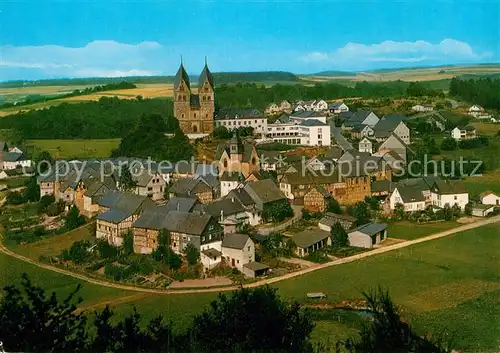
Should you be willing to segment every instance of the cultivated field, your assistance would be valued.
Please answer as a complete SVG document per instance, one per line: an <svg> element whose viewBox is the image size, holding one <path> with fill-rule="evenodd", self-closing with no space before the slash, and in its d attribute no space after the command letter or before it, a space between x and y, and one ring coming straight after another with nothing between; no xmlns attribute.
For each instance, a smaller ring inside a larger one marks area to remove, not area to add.
<svg viewBox="0 0 500 353"><path fill-rule="evenodd" d="M45 102L31 104L29 105L7 108L0 110L0 117L15 113L32 109L40 109L60 104L64 102L71 103L98 100L103 97L117 97L121 99L134 99L138 96L145 98L172 97L173 93L173 84L137 84L137 88L98 92L93 94L77 96L60 99L56 99ZM21 98L31 94L38 94L44 96L54 96L72 92L73 90L87 87L85 86L40 86L38 87L4 88L0 90L0 95L4 95L6 102L15 101L17 97Z"/></svg>
<svg viewBox="0 0 500 353"><path fill-rule="evenodd" d="M399 221L397 222L393 222L388 224L388 233L390 238L412 240L430 235L436 233L454 228L462 225L455 221L446 221L432 222L420 224L415 224L415 222L403 221Z"/></svg>
<svg viewBox="0 0 500 353"><path fill-rule="evenodd" d="M420 333L445 333L454 338L454 345L465 350L478 352L495 351L500 343L500 326L496 325L500 317L500 266L498 260L498 249L500 245L500 225L496 224L468 231L462 233L354 262L332 267L276 284L282 296L296 299L305 304L312 304L305 297L305 292L322 291L328 292L328 298L323 304L337 304L361 298L360 291L381 285L389 288L396 303L402 307L404 316L410 320L413 327ZM188 326L193 315L200 312L216 297L216 293L172 295L141 294L101 287L84 283L82 308L99 309L109 303L120 316L129 313L132 305L136 305L141 314L148 318L161 313L173 322L175 329L182 329ZM0 254L0 267L9 270L0 272L0 285L16 278L23 272L28 272L35 282L60 293L68 293L79 281L25 264ZM333 337L343 337L356 331L348 323L321 319L313 334L314 340L331 341ZM50 249L47 239L40 249ZM33 249L37 245L27 245Z"/></svg>
<svg viewBox="0 0 500 353"><path fill-rule="evenodd" d="M48 151L55 158L99 158L108 157L111 155L111 151L119 146L120 139L76 139L74 140L28 140L26 144L28 151L35 149Z"/></svg>

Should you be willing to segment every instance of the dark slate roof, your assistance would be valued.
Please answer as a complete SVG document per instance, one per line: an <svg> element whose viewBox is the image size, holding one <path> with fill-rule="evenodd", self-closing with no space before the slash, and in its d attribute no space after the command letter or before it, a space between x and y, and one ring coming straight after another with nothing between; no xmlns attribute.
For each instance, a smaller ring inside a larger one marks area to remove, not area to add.
<svg viewBox="0 0 500 353"><path fill-rule="evenodd" d="M255 204L255 202L252 198L244 188L239 188L232 190L226 195L225 199L229 199L234 198L238 200L242 205L246 207L251 206Z"/></svg>
<svg viewBox="0 0 500 353"><path fill-rule="evenodd" d="M297 247L303 248L307 248L317 243L330 237L330 232L324 231L318 228L314 229L311 229L300 232L296 234L292 237L293 242L297 245Z"/></svg>
<svg viewBox="0 0 500 353"><path fill-rule="evenodd" d="M195 194L202 192L211 191L211 187L203 181L199 179L181 178L176 181L171 187L169 192L178 195L184 195L195 196Z"/></svg>
<svg viewBox="0 0 500 353"><path fill-rule="evenodd" d="M15 162L23 160L27 160L26 159L23 153L15 152L7 152L5 156L5 161L11 162Z"/></svg>
<svg viewBox="0 0 500 353"><path fill-rule="evenodd" d="M253 108L222 108L216 113L215 120L233 119L240 118L262 118L263 114L257 109Z"/></svg>
<svg viewBox="0 0 500 353"><path fill-rule="evenodd" d="M197 202L197 199L193 198L189 198L173 196L165 205L159 206L159 208L169 211L191 212Z"/></svg>
<svg viewBox="0 0 500 353"><path fill-rule="evenodd" d="M243 266L251 270L256 271L260 271L265 270L270 268L269 266L258 262L253 261L245 264Z"/></svg>
<svg viewBox="0 0 500 353"><path fill-rule="evenodd" d="M358 220L354 217L347 215L342 215L329 212L327 212L324 217L320 219L319 223L326 225L331 227L335 225L335 223L342 221L346 221L354 223Z"/></svg>
<svg viewBox="0 0 500 353"><path fill-rule="evenodd" d="M132 213L122 211L118 209L111 209L99 215L98 214L97 219L114 223L119 223L132 215Z"/></svg>
<svg viewBox="0 0 500 353"><path fill-rule="evenodd" d="M220 178L221 181L244 181L245 179L242 173L238 172L230 172L224 171Z"/></svg>
<svg viewBox="0 0 500 353"><path fill-rule="evenodd" d="M250 197L256 201L258 200L263 203L267 203L272 202L279 200L286 199L280 190L276 185L271 179L265 179L261 180L247 183L244 188L250 196Z"/></svg>
<svg viewBox="0 0 500 353"><path fill-rule="evenodd" d="M458 126L456 127L460 130L470 131L474 131L476 130L473 126L469 125L465 126Z"/></svg>
<svg viewBox="0 0 500 353"><path fill-rule="evenodd" d="M169 211L167 208L160 206L146 211L134 222L133 226L139 228L155 229L158 230L163 229L167 229L167 218Z"/></svg>
<svg viewBox="0 0 500 353"><path fill-rule="evenodd" d="M200 108L200 99L199 95L193 94L191 94L190 97L190 107L195 108Z"/></svg>
<svg viewBox="0 0 500 353"><path fill-rule="evenodd" d="M350 115L349 114L343 115L339 115L342 117L346 116L348 119L345 124L348 126L355 126L360 124L372 113L371 111L363 110L359 110L354 113Z"/></svg>
<svg viewBox="0 0 500 353"><path fill-rule="evenodd" d="M222 215L227 216L232 215L246 211L243 206L239 200L235 198L234 199L230 198L224 198L226 199L219 200L208 204L202 205L203 212L208 214L214 217L214 218L218 218Z"/></svg>
<svg viewBox="0 0 500 353"><path fill-rule="evenodd" d="M116 209L121 211L125 213L132 214L136 212L141 209L148 209L157 205L154 202L146 196L140 196L135 194L118 191L108 191L99 201L99 205L112 209Z"/></svg>
<svg viewBox="0 0 500 353"><path fill-rule="evenodd" d="M154 176L154 174L150 173L147 169L143 169L139 171L139 174L135 174L135 176L133 176L133 180L135 181L137 186L143 187L148 185L148 184Z"/></svg>
<svg viewBox="0 0 500 353"><path fill-rule="evenodd" d="M208 163L200 163L196 165L196 168L195 175L200 176L208 176L206 175L214 176L218 176L218 167L216 164Z"/></svg>
<svg viewBox="0 0 500 353"><path fill-rule="evenodd" d="M396 128L402 121L403 120L393 119L388 119L384 117L384 118L379 121L373 128L375 135L384 133L385 135L383 136L389 136Z"/></svg>
<svg viewBox="0 0 500 353"><path fill-rule="evenodd" d="M440 194L459 194L468 193L468 192L463 182L456 180L445 180L438 178L434 181L433 188L434 189L438 190Z"/></svg>
<svg viewBox="0 0 500 353"><path fill-rule="evenodd" d="M398 186L397 189L404 203L419 202L425 201L421 188L417 186Z"/></svg>
<svg viewBox="0 0 500 353"><path fill-rule="evenodd" d="M220 256L223 254L218 250L213 248L209 248L209 249L201 251L201 253L209 257L215 258Z"/></svg>
<svg viewBox="0 0 500 353"><path fill-rule="evenodd" d="M332 104L329 108L330 109L335 109L341 106L343 103L336 103Z"/></svg>
<svg viewBox="0 0 500 353"><path fill-rule="evenodd" d="M239 147L243 149L242 150L243 155L242 162L250 162L251 160L252 153L254 149L253 145L249 143L244 143ZM223 143L218 145L215 158L216 160L220 160L221 156L225 150L230 157L230 145L228 144L223 144Z"/></svg>
<svg viewBox="0 0 500 353"><path fill-rule="evenodd" d="M387 229L387 224L372 223L368 223L351 230L349 233L357 231L361 232L370 236L371 237L375 236L377 234L382 231Z"/></svg>
<svg viewBox="0 0 500 353"><path fill-rule="evenodd" d="M177 89L179 86L182 80L184 80L184 81L187 86L189 90L190 88L190 83L189 76L185 70L183 65L182 62L178 70L174 79L174 89Z"/></svg>
<svg viewBox="0 0 500 353"><path fill-rule="evenodd" d="M371 191L374 192L391 192L395 189L396 183L394 183L388 180L381 180L379 181L373 181L371 184Z"/></svg>
<svg viewBox="0 0 500 353"><path fill-rule="evenodd" d="M203 215L195 213L190 213L174 211L170 211L165 219L165 223L168 230L174 232L189 234L194 235L201 235L205 229L212 218L210 215L206 214Z"/></svg>
<svg viewBox="0 0 500 353"><path fill-rule="evenodd" d="M310 118L321 117L325 117L325 115L314 111L298 111L300 112L296 112L291 115L291 118Z"/></svg>
<svg viewBox="0 0 500 353"><path fill-rule="evenodd" d="M338 119L345 120L346 120L350 119L354 114L355 116L355 112L351 111L346 111L348 112L342 112L338 115Z"/></svg>
<svg viewBox="0 0 500 353"><path fill-rule="evenodd" d="M205 62L205 65L199 78L199 87L202 87L205 83L207 80L212 87L214 87L214 83L213 76L209 69L207 64Z"/></svg>
<svg viewBox="0 0 500 353"><path fill-rule="evenodd" d="M322 122L316 119L309 119L304 121L299 124L301 126L327 126L328 124Z"/></svg>
<svg viewBox="0 0 500 353"><path fill-rule="evenodd" d="M245 234L231 233L232 234L228 234L224 235L224 237L222 241L222 247L225 248L239 249L243 249L246 243L249 239L249 236Z"/></svg>
<svg viewBox="0 0 500 353"><path fill-rule="evenodd" d="M219 180L217 175L212 175L208 174L210 175L198 176L196 176L195 179L199 180L210 186L210 187L214 189L218 189L220 186Z"/></svg>

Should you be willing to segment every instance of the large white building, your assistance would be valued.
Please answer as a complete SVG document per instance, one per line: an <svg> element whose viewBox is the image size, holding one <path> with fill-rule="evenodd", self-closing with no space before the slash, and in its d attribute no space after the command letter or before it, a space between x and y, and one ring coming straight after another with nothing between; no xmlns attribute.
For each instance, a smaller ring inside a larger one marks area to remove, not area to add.
<svg viewBox="0 0 500 353"><path fill-rule="evenodd" d="M315 119L310 120L306 120L298 124L291 123L279 124L269 124L268 129L267 136L273 139L273 141L286 144L313 146L331 146L331 134L330 125Z"/></svg>
<svg viewBox="0 0 500 353"><path fill-rule="evenodd" d="M224 126L229 130L233 130L242 127L253 127L255 134L265 134L267 130L267 120L259 110L253 109L221 109L217 114L215 118L215 127Z"/></svg>

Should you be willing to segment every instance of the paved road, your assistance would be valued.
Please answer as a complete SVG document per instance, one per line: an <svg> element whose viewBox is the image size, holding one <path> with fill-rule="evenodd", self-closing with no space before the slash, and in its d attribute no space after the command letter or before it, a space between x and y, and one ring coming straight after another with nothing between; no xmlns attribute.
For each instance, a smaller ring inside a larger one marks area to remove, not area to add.
<svg viewBox="0 0 500 353"><path fill-rule="evenodd" d="M330 122L331 126L332 135L333 135L337 143L344 151L348 150L353 149L353 147L351 143L342 135L342 131L340 127L336 127L333 122Z"/></svg>
<svg viewBox="0 0 500 353"><path fill-rule="evenodd" d="M495 223L500 222L500 215L482 220L418 239L399 243L385 247L381 247L374 250L319 265L318 266L304 269L281 276L262 280L244 285L242 287L251 288L276 283L285 280L330 267L363 259L369 257L403 248L417 244L449 236L464 231ZM232 291L241 287L236 285L231 286L214 288L184 289L175 290L161 289L151 289L119 284L93 278L39 262L15 253L5 247L0 236L0 252L17 259L44 269L75 278L93 284L119 289L145 293L158 294L183 294L202 293Z"/></svg>

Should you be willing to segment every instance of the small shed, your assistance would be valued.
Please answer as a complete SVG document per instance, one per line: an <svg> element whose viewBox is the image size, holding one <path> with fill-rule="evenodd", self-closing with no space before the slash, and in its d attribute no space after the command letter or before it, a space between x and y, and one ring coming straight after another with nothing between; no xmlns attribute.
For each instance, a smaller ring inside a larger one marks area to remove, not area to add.
<svg viewBox="0 0 500 353"><path fill-rule="evenodd" d="M266 265L255 261L251 262L250 262L243 265L243 271L242 271L245 276L253 278L267 274L268 270L269 270L269 266Z"/></svg>
<svg viewBox="0 0 500 353"><path fill-rule="evenodd" d="M495 205L500 206L500 196L499 196L492 192L488 191L486 192L485 192L480 195L481 203L484 205Z"/></svg>
<svg viewBox="0 0 500 353"><path fill-rule="evenodd" d="M490 213L494 212L495 206L496 205L491 205L479 204L472 207L472 215L478 217L485 217L489 215Z"/></svg>
<svg viewBox="0 0 500 353"><path fill-rule="evenodd" d="M204 268L206 272L207 271L217 266L222 260L222 254L223 253L218 250L213 248L209 248L200 252L200 258Z"/></svg>
<svg viewBox="0 0 500 353"><path fill-rule="evenodd" d="M332 227L337 223L340 223L342 227L346 230L350 230L356 222L357 220L356 218L348 215L343 215L327 212L324 217L320 219L318 225L320 229L325 231L330 232Z"/></svg>
<svg viewBox="0 0 500 353"><path fill-rule="evenodd" d="M314 229L310 229L300 232L296 234L291 238L296 245L296 254L300 257L306 256L311 253L327 246L330 246L331 244L330 232L325 231L318 228Z"/></svg>
<svg viewBox="0 0 500 353"><path fill-rule="evenodd" d="M366 248L371 248L375 245L380 244L383 240L387 238L387 224L367 223L348 232L350 246Z"/></svg>

